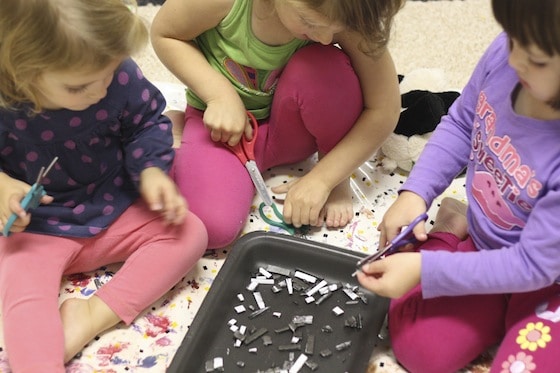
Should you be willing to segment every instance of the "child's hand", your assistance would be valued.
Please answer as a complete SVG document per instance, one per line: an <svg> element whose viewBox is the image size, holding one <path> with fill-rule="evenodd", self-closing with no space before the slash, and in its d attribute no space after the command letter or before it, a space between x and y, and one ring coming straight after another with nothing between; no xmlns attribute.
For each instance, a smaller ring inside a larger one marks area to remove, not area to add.
<svg viewBox="0 0 560 373"><path fill-rule="evenodd" d="M297 227L301 227L303 225L320 226L324 223L319 217L331 191L324 184L313 181L305 177L272 188L273 193L287 193L283 208L284 221Z"/></svg>
<svg viewBox="0 0 560 373"><path fill-rule="evenodd" d="M249 122L246 110L240 100L238 104L232 103L224 103L215 101L209 102L203 116L204 125L210 130L211 137L213 141L226 143L232 146L236 145L244 134L247 139L252 139L252 128Z"/></svg>
<svg viewBox="0 0 560 373"><path fill-rule="evenodd" d="M367 264L362 267L362 270L357 272L357 278L360 284L365 288L381 296L393 298L401 297L420 283L421 271L421 254L416 252L414 253L397 253Z"/></svg>
<svg viewBox="0 0 560 373"><path fill-rule="evenodd" d="M427 210L425 201L421 197L414 193L407 191L403 191L396 200L386 212L381 223L378 228L380 232L379 244L379 248L383 247L400 233L403 226L407 226L418 216ZM419 241L425 241L427 237L424 223L419 223L413 229L414 236ZM402 248L406 250L407 246Z"/></svg>
<svg viewBox="0 0 560 373"><path fill-rule="evenodd" d="M174 181L160 169L156 167L145 168L140 175L140 192L150 209L161 213L167 223L176 225L182 223L186 217L187 209L187 205L186 201L179 192Z"/></svg>
<svg viewBox="0 0 560 373"><path fill-rule="evenodd" d="M10 177L4 173L0 173L0 231L3 231L5 225L12 214L15 213L18 217L11 226L10 232L20 232L24 231L30 222L31 214L25 211L21 206L21 202L25 196L31 189L30 185L21 181ZM41 198L40 202L44 204L52 203L53 197L46 195Z"/></svg>

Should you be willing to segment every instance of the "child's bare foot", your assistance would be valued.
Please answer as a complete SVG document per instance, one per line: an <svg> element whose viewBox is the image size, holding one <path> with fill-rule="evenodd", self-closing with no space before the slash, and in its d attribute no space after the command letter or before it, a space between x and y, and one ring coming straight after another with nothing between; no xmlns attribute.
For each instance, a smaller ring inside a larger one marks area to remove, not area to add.
<svg viewBox="0 0 560 373"><path fill-rule="evenodd" d="M65 355L64 359L65 363L69 361L85 347L95 336L120 322L120 319L101 299L94 295L88 299L71 298L64 301L60 308L61 318L63 326L65 345Z"/></svg>
<svg viewBox="0 0 560 373"><path fill-rule="evenodd" d="M173 144L173 148L178 148L181 143L184 126L184 116L185 118L184 112L177 110L171 110L164 113L165 117L166 116L171 120L172 124Z"/></svg>
<svg viewBox="0 0 560 373"><path fill-rule="evenodd" d="M322 210L319 221L325 221L327 227L331 228L344 227L352 220L354 214L353 209L352 196L352 192L349 181L349 180L342 182L332 190Z"/></svg>
<svg viewBox="0 0 560 373"><path fill-rule="evenodd" d="M461 239L465 239L467 236L467 232L468 226L466 217L467 205L453 198L446 197L442 200L441 205L437 213L434 225L430 232L446 232L454 234Z"/></svg>

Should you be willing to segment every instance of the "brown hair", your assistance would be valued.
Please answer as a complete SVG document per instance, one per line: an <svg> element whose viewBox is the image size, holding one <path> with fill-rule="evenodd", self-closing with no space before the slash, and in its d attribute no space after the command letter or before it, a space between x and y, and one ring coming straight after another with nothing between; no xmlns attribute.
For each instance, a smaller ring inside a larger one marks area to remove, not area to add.
<svg viewBox="0 0 560 373"><path fill-rule="evenodd" d="M385 49L388 42L394 17L403 6L405 2L404 0L297 0L309 8L321 13L334 22L342 24L350 30L359 33L363 38L363 43L360 44L360 48L365 54L375 55Z"/></svg>
<svg viewBox="0 0 560 373"><path fill-rule="evenodd" d="M495 18L509 36L517 41L525 47L531 44L535 45L544 52L551 56L555 54L560 54L560 1L554 0L492 0L492 7Z"/></svg>
<svg viewBox="0 0 560 373"><path fill-rule="evenodd" d="M62 71L76 68L94 71L102 69L115 59L132 55L144 47L148 40L148 30L146 24L135 14L131 11L131 5L135 5L136 1L110 0L24 0L1 0L0 5L0 108L14 108L24 103L30 104L34 112L41 110L34 84L39 76L46 71Z"/></svg>
<svg viewBox="0 0 560 373"><path fill-rule="evenodd" d="M508 35L510 39L514 39L525 47L530 45L534 45L550 56L560 55L560 1L556 0L492 0L492 6L494 17ZM560 86L557 95L547 103L554 109L560 111Z"/></svg>

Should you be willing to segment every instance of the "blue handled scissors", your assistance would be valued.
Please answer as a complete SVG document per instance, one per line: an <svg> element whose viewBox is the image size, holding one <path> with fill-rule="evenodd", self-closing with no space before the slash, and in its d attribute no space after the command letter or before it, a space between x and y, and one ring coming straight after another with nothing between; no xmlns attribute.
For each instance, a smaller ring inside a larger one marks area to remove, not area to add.
<svg viewBox="0 0 560 373"><path fill-rule="evenodd" d="M258 122L252 113L247 112L248 117L253 130L252 139L248 140L244 135L240 141L236 145L232 146L225 143L223 144L234 153L245 166L259 195L267 206L272 206L273 202L272 199L268 193L266 185L255 161L254 148L258 133Z"/></svg>
<svg viewBox="0 0 560 373"><path fill-rule="evenodd" d="M417 217L404 229L392 240L384 247L380 250L375 253L368 256L358 261L356 265L356 269L360 270L362 266L368 263L378 260L395 252L401 247L407 244L416 242L413 232L414 227L421 222L428 220L428 216L425 212Z"/></svg>
<svg viewBox="0 0 560 373"><path fill-rule="evenodd" d="M26 211L36 208L39 204L42 197L46 195L42 182L57 161L59 157L55 157L47 167L48 168L42 167L41 168L35 183L32 186L29 192L25 196L21 202L21 207ZM18 214L12 213L3 229L3 235L6 237L10 235L10 231L11 227L18 217Z"/></svg>

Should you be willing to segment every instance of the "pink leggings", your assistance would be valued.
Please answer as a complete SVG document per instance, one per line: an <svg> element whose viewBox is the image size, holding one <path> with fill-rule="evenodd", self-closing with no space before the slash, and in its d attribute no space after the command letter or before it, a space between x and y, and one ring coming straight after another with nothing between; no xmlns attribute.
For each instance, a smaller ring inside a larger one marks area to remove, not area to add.
<svg viewBox="0 0 560 373"><path fill-rule="evenodd" d="M420 285L401 298L391 302L389 314L389 329L393 350L398 361L409 371L415 373L433 373L456 372L465 366L488 348L499 343L500 347L493 361L491 372L554 372L557 367L560 348L560 285L555 284L544 289L527 293L442 297L423 300ZM425 250L472 251L476 250L471 239L463 241L448 233L430 234L428 241L420 247Z"/></svg>
<svg viewBox="0 0 560 373"><path fill-rule="evenodd" d="M260 122L259 133L255 148L256 161L261 171L277 165L294 163L306 159L317 151L327 153L345 136L359 116L363 108L360 85L347 55L336 47L315 44L301 49L291 58L280 77L272 104L270 117ZM187 107L182 143L177 152L174 168L174 177L181 191L189 203L189 209L200 218L207 228L209 239L209 248L225 247L237 238L249 214L254 195L254 187L246 170L239 160L220 143L213 142L208 131L203 125L201 111Z"/></svg>
<svg viewBox="0 0 560 373"><path fill-rule="evenodd" d="M158 214L149 211L140 201L130 207L106 230L92 238L76 238L49 236L22 232L0 238L0 298L2 309L5 343L10 365L14 373L31 372L64 372L64 342L58 299L61 277L68 274L90 271L111 263L125 262L113 278L95 293L126 323L130 324L134 318L178 282L194 265L206 250L207 238L203 224L191 212L182 226L165 226Z"/></svg>

